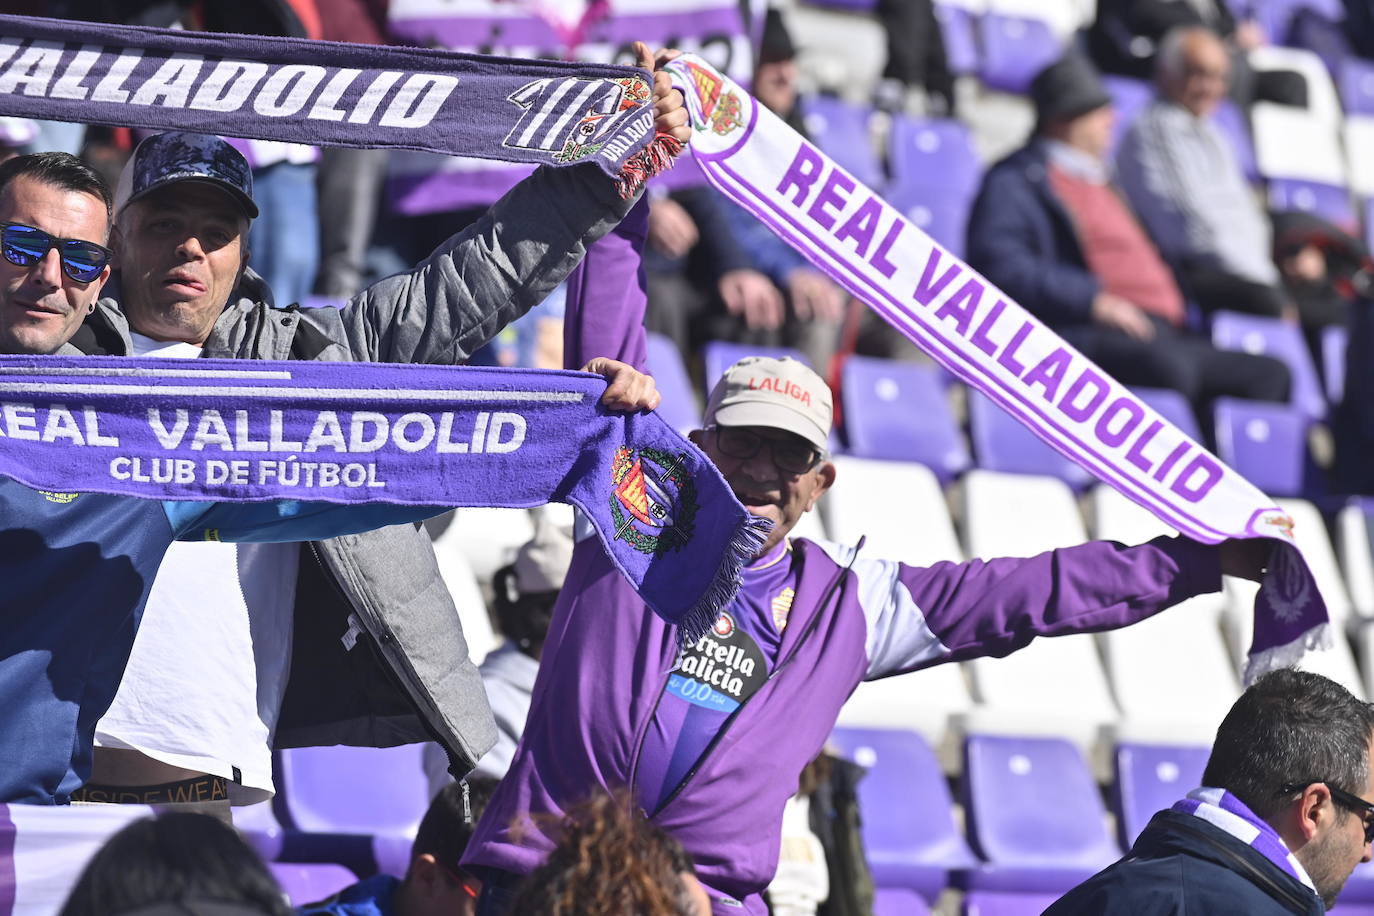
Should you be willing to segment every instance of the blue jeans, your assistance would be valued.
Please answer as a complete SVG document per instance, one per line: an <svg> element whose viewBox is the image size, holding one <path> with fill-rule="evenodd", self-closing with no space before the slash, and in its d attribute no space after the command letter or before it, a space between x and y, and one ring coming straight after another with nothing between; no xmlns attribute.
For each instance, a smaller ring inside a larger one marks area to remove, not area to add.
<svg viewBox="0 0 1374 916"><path fill-rule="evenodd" d="M254 196L261 214L253 222L249 237L250 266L265 279L272 290L274 304L280 306L303 302L312 291L320 256L320 249L314 164L280 163L254 171Z"/></svg>

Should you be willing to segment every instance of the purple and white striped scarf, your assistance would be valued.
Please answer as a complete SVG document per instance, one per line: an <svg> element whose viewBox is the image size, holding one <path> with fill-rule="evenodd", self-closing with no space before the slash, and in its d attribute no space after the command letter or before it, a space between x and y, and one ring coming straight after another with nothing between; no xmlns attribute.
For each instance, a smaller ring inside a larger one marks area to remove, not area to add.
<svg viewBox="0 0 1374 916"><path fill-rule="evenodd" d="M1254 849L1278 868L1316 893L1315 885L1305 869L1272 827L1256 815L1237 797L1223 789L1210 787L1200 787L1189 792L1187 796L1172 806L1173 811L1198 817Z"/></svg>
<svg viewBox="0 0 1374 916"><path fill-rule="evenodd" d="M948 370L1002 406L1053 447L1185 535L1208 544L1231 538L1269 537L1277 545L1255 603L1254 636L1246 672L1247 682L1274 668L1296 664L1307 651L1330 645L1328 614L1315 582L1292 536L1292 521L1272 500L1148 406L807 141L731 81L698 57L687 55L668 65L676 84L685 94L692 121L694 158L712 184L751 213Z"/></svg>

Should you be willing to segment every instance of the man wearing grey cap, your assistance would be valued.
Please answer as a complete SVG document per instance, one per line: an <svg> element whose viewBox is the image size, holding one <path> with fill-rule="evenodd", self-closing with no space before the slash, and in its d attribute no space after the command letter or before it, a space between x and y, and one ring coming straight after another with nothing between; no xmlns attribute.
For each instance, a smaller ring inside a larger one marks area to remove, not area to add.
<svg viewBox="0 0 1374 916"><path fill-rule="evenodd" d="M185 793L248 804L272 795L270 748L337 744L388 745L438 738L456 775L467 773L497 737L481 681L470 661L459 618L423 530L399 525L363 536L294 546L179 550L162 565L120 692L101 723L87 797L155 803L176 800ZM104 297L73 343L86 352L161 356L457 364L546 296L633 206L595 166L538 170L411 271L380 280L341 308L274 307L271 292L249 266L248 223L256 216L250 168L239 152L218 137L172 132L148 137L135 150L116 191L115 294ZM620 362L594 359L585 367L611 380L604 401L614 407L655 406L651 382ZM661 72L655 84L656 128L687 141L682 101ZM641 45L640 63L652 69L653 59Z"/></svg>
<svg viewBox="0 0 1374 916"><path fill-rule="evenodd" d="M522 742L468 849L464 863L486 881L478 916L502 912L503 896L551 850L562 811L597 788L628 787L647 814L685 846L718 914L765 914L761 895L777 868L783 811L805 765L818 753L857 683L947 662L1008 654L1036 638L1125 627L1195 594L1220 590L1222 571L1257 579L1263 552L1234 541L1219 548L1167 536L1133 548L1100 541L1024 559L978 560L920 568L860 555L859 547L788 538L791 530L835 482L836 468L825 456L832 419L831 392L817 375L797 360L750 357L729 368L710 395L704 427L692 435L750 511L774 524L732 603L706 635L683 648L678 630L646 610L592 539L579 542L552 618Z"/></svg>

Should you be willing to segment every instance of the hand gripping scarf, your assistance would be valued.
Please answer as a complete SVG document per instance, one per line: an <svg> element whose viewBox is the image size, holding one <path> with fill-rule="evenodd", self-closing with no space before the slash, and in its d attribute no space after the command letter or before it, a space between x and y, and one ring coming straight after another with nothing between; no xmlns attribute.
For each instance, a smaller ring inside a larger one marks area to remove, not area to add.
<svg viewBox="0 0 1374 916"><path fill-rule="evenodd" d="M1276 547L1255 602L1254 635L1245 676L1247 683L1270 669L1296 663L1309 650L1331 645L1326 606L1291 534L1292 520L1264 494L1184 434L846 172L732 82L696 56L686 55L668 65L675 83L686 95L694 131L692 153L711 184L748 211L956 376L1001 405L1053 447L1185 535L1208 544L1231 538L1271 538Z"/></svg>
<svg viewBox="0 0 1374 916"><path fill-rule="evenodd" d="M156 499L235 501L279 499L448 506L532 507L554 501L574 504L590 519L610 557L651 608L694 640L712 624L738 587L740 569L759 551L767 524L746 513L708 459L653 413L627 414L608 411L599 404L605 380L587 373L355 363L13 356L0 358L0 474L44 491L109 493Z"/></svg>
<svg viewBox="0 0 1374 916"><path fill-rule="evenodd" d="M205 33L0 15L0 109L7 115L325 145L404 149L553 166L592 161L621 182L621 193L628 198L646 178L669 166L680 143L666 135L655 138L651 81L640 68L501 58L423 48L382 47L287 38Z"/></svg>

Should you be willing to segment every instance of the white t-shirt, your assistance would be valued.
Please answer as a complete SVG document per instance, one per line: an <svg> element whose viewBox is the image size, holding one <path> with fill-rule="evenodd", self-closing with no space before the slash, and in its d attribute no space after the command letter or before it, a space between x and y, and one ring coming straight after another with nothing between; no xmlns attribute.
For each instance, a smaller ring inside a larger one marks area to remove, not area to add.
<svg viewBox="0 0 1374 916"><path fill-rule="evenodd" d="M96 727L97 746L133 749L165 763L237 780L230 793L233 803L246 804L270 798L273 792L270 746L286 685L290 656L299 545L180 542L172 544L157 573L128 664L114 702ZM134 355L183 358L199 357L202 348L188 343L165 343L133 333Z"/></svg>

